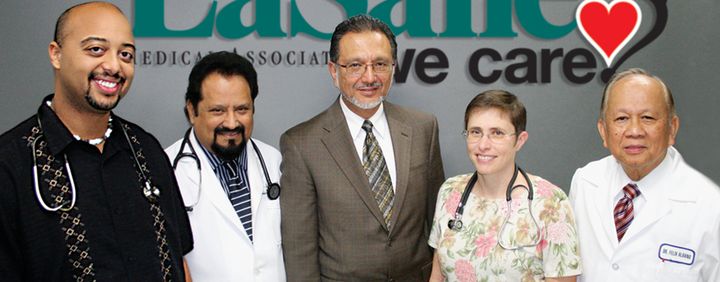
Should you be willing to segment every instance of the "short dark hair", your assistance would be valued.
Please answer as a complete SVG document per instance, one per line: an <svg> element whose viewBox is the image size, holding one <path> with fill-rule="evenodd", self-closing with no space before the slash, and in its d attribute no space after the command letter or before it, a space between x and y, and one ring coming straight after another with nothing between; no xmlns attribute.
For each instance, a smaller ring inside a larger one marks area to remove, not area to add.
<svg viewBox="0 0 720 282"><path fill-rule="evenodd" d="M119 12L124 15L121 9L115 5L111 3L100 1L93 1L82 3L72 6L61 13L61 14L56 21L53 40L55 42L59 45L61 45L61 40L66 36L65 28L66 22L71 12L75 9L84 6L94 4L103 4L108 5L115 8Z"/></svg>
<svg viewBox="0 0 720 282"><path fill-rule="evenodd" d="M339 57L339 42L345 34L352 32L353 33L358 33L368 31L380 32L384 34L390 43L393 59L395 62L397 59L397 44L395 38L395 36L387 24L376 18L365 14L360 14L349 18L337 25L332 35L330 49L330 60L336 64Z"/></svg>
<svg viewBox="0 0 720 282"><path fill-rule="evenodd" d="M194 109L197 109L198 104L202 99L201 89L203 81L211 74L216 73L226 77L238 75L243 77L249 83L251 98L254 101L258 94L257 74L252 64L245 58L235 53L226 51L220 51L208 55L202 58L193 68L188 79L188 84L185 97L185 101L191 103ZM186 117L189 117L187 109L185 109ZM195 114L197 117L197 110Z"/></svg>
<svg viewBox="0 0 720 282"><path fill-rule="evenodd" d="M527 114L526 109L524 106L514 94L504 90L489 90L478 94L471 100L466 109L464 122L466 130L470 116L473 112L484 109L495 108L509 114L512 123L515 128L516 132L522 132L526 130Z"/></svg>

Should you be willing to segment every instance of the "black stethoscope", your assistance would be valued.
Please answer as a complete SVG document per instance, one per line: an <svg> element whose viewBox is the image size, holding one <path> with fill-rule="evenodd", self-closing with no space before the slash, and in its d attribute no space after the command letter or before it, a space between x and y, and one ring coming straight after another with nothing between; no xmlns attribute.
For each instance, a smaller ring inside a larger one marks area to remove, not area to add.
<svg viewBox="0 0 720 282"><path fill-rule="evenodd" d="M514 250L526 247L536 246L540 240L540 228L532 212L533 190L532 184L528 176L522 169L515 165L515 169L512 177L507 186L506 193L506 199L508 211L505 219L497 235L497 242L503 249ZM535 225L537 232L535 239L532 243L514 247L509 247L501 241L503 232L510 218L512 211L511 203L512 199L511 195L513 190L517 188L525 188L528 192L528 207L530 215ZM460 202L457 207L453 218L448 221L448 228L455 231L459 231L463 229L462 215L469 196L478 178L477 170L472 176L465 188L461 197ZM528 186L520 184L513 186L514 183L518 176L518 172L520 172L527 182Z"/></svg>
<svg viewBox="0 0 720 282"><path fill-rule="evenodd" d="M202 185L202 176L201 163L194 147L189 139L192 128L191 126L186 132L181 143L179 150L173 162L173 169L176 170L179 162L183 157L188 157L194 160L199 173L198 191L197 191L194 203L188 206L185 206L186 211L191 212L200 200ZM267 197L271 200L276 200L280 196L281 188L279 184L271 181L264 159L259 149L253 140L250 138L249 140L260 161L261 166L265 177L267 187L266 190ZM184 150L186 143L190 152L184 152Z"/></svg>

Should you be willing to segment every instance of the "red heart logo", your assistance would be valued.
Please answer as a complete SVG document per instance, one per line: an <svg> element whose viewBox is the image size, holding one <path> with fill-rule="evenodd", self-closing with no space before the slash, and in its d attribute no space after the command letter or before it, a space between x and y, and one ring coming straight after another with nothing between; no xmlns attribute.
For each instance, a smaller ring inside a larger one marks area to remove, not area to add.
<svg viewBox="0 0 720 282"><path fill-rule="evenodd" d="M585 0L578 7L576 13L576 19L580 31L587 41L598 51L605 61L606 65L609 67L616 56L623 47L630 41L637 31L640 25L642 15L639 7L633 0L616 0L609 4L603 1L597 0Z"/></svg>

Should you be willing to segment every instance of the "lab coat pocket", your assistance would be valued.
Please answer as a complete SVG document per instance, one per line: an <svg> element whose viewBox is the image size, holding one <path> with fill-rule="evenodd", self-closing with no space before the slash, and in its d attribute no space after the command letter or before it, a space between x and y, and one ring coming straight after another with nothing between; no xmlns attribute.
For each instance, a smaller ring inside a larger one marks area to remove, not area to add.
<svg viewBox="0 0 720 282"><path fill-rule="evenodd" d="M678 264L670 262L663 262L658 264L654 272L655 274L653 281L679 281L690 282L701 281L699 272L696 269L690 268L690 266Z"/></svg>
<svg viewBox="0 0 720 282"><path fill-rule="evenodd" d="M273 240L278 246L282 243L280 226L281 220L281 211L279 203L279 200L271 200L268 204L266 209L268 222L270 222L270 227L272 235Z"/></svg>

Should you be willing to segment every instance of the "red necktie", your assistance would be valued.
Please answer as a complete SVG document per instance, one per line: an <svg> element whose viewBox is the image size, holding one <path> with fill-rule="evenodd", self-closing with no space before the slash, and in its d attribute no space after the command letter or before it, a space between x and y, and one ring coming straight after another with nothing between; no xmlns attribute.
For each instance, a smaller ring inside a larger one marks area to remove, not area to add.
<svg viewBox="0 0 720 282"><path fill-rule="evenodd" d="M631 223L634 217L633 214L633 199L640 195L641 193L635 184L630 183L623 187L624 196L619 200L614 209L614 213L615 225L617 233L618 242L620 242Z"/></svg>

